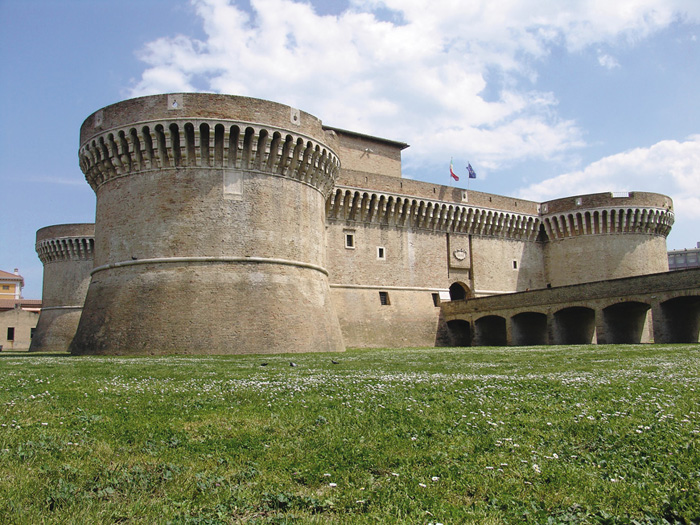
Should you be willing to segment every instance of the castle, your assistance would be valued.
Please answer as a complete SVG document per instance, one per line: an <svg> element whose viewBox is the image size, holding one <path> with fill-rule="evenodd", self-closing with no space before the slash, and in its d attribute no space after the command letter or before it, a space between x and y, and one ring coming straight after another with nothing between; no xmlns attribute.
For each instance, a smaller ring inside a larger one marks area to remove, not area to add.
<svg viewBox="0 0 700 525"><path fill-rule="evenodd" d="M445 326L440 317L440 302L668 271L665 239L674 220L671 198L642 192L582 195L540 203L401 178L401 153L407 144L326 126L318 118L294 108L269 101L218 94L184 93L140 97L105 107L88 117L81 127L79 164L98 200L94 225L56 225L38 231L36 248L45 267L44 306L31 350L69 349L73 354L257 353L341 351L348 347L436 346L445 343Z"/></svg>

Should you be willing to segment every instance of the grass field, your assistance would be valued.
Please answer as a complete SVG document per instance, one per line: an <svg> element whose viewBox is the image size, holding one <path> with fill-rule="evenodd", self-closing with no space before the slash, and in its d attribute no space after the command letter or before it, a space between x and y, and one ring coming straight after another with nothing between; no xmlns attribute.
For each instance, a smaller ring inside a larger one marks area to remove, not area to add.
<svg viewBox="0 0 700 525"><path fill-rule="evenodd" d="M340 354L310 354L287 356L74 357L63 355L0 354L0 520L4 523L163 523L186 524L247 523L700 523L700 345L504 348L355 350Z"/></svg>

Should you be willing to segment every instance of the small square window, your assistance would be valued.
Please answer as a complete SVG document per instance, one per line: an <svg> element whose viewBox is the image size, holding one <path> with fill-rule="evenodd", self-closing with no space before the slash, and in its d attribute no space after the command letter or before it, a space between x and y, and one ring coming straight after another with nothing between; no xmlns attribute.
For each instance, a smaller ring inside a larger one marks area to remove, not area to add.
<svg viewBox="0 0 700 525"><path fill-rule="evenodd" d="M355 247L354 233L346 233L345 236L345 248L352 249L356 248Z"/></svg>
<svg viewBox="0 0 700 525"><path fill-rule="evenodd" d="M388 292L382 291L379 292L380 304L384 306L389 305L390 305L389 296Z"/></svg>
<svg viewBox="0 0 700 525"><path fill-rule="evenodd" d="M377 259L384 260L385 260L386 256L386 252L384 247L377 247Z"/></svg>
<svg viewBox="0 0 700 525"><path fill-rule="evenodd" d="M3 285L2 288L4 290L9 290L10 288L10 286L8 285Z"/></svg>

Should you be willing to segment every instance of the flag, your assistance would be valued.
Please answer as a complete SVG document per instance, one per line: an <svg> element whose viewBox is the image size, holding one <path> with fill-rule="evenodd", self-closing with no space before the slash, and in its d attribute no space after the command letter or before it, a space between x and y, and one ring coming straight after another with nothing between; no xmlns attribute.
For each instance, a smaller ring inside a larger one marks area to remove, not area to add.
<svg viewBox="0 0 700 525"><path fill-rule="evenodd" d="M470 163L468 163L467 169L469 174L469 178L471 179L475 179L476 178L476 174L472 167Z"/></svg>
<svg viewBox="0 0 700 525"><path fill-rule="evenodd" d="M459 177L454 173L453 168L453 164L451 159L450 166L450 174L452 178L456 181L459 181Z"/></svg>

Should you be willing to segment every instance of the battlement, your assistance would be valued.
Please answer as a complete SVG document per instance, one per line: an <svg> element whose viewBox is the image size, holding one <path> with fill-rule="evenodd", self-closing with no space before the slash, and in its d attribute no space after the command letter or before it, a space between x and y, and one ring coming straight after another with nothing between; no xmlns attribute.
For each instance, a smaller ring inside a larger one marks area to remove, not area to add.
<svg viewBox="0 0 700 525"><path fill-rule="evenodd" d="M66 224L46 227L37 231L35 248L39 258L43 264L61 261L82 260L92 260L94 256L94 224Z"/></svg>
<svg viewBox="0 0 700 525"><path fill-rule="evenodd" d="M256 126L241 122L221 121L204 122L190 119L179 119L145 123L105 132L95 137L80 148L80 166L89 184L95 191L102 185L113 179L144 171L181 167L214 168L255 171L292 179L311 185L326 195L333 186L340 164L337 155L322 144L302 135L293 135L286 131L269 127Z"/></svg>
<svg viewBox="0 0 700 525"><path fill-rule="evenodd" d="M544 227L549 239L554 240L583 235L592 235L634 233L667 237L674 222L671 199L664 195L640 192L619 194L603 193L570 197L542 203L540 208Z"/></svg>
<svg viewBox="0 0 700 525"><path fill-rule="evenodd" d="M421 229L438 232L459 233L522 240L534 241L539 231L540 220L537 216L418 198L408 195L402 195L371 191L355 188L338 186L327 202L327 219L344 221L383 224L399 228Z"/></svg>
<svg viewBox="0 0 700 525"><path fill-rule="evenodd" d="M339 157L318 138L334 137L324 131L319 120L307 114L279 104L253 99L190 93L177 95L163 95L130 100L100 110L86 120L81 131L82 142L79 153L80 166L88 182L95 191L102 185L114 179L152 170L187 167L253 171L293 179L312 186L326 196L334 184L340 165ZM208 101L212 98L220 103L219 112L209 111L204 114L220 117L248 114L254 121L225 118L202 119L198 103L201 97ZM272 118L273 122L282 120L279 114L284 112L285 107L289 120L286 126L304 121L311 122L305 127L316 136L305 134L300 123L298 132L268 124L256 123L257 119ZM125 122L123 113L131 114L140 101L145 114L135 114L136 122ZM259 110L251 115L243 111L236 102L252 103ZM163 116L169 118L143 119L150 116ZM124 112L117 111L121 105L125 106Z"/></svg>

